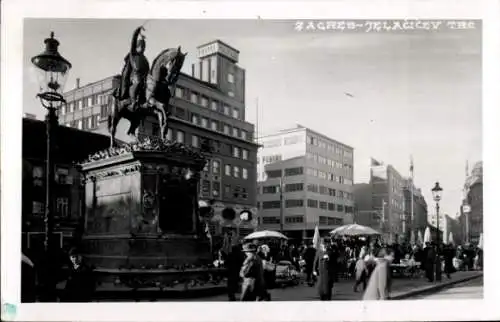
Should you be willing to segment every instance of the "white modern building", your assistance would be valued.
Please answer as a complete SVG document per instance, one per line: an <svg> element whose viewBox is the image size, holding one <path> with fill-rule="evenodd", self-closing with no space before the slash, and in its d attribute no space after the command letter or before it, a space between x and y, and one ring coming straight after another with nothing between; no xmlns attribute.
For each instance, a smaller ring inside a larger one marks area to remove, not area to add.
<svg viewBox="0 0 500 322"><path fill-rule="evenodd" d="M339 226L353 222L354 199L353 194L353 148L303 126L298 125L293 128L283 130L261 137L258 142L263 146L259 151L257 161L258 196L259 220L261 229L283 230L285 234L293 238L311 237L318 223L321 232L325 233Z"/></svg>

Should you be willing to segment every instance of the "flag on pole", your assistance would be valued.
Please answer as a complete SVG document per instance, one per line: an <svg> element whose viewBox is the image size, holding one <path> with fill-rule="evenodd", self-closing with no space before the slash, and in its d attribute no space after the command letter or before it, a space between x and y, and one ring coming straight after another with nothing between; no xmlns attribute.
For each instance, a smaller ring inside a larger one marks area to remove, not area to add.
<svg viewBox="0 0 500 322"><path fill-rule="evenodd" d="M317 226L316 224L313 239L313 246L315 249L319 249L320 241L320 236L318 224Z"/></svg>

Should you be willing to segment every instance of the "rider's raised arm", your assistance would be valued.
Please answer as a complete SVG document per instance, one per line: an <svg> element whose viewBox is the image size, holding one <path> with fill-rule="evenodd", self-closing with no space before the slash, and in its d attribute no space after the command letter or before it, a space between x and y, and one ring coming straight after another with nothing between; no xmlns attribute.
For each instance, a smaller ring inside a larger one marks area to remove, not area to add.
<svg viewBox="0 0 500 322"><path fill-rule="evenodd" d="M140 33L143 29L142 25L141 27L139 27L134 31L131 44L131 48L130 51L131 55L135 55L137 52L137 41Z"/></svg>

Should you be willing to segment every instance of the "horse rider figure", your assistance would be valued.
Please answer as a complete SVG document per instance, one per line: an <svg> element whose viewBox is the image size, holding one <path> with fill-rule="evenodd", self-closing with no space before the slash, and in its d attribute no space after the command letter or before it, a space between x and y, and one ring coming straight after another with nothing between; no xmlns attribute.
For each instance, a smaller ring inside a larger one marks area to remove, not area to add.
<svg viewBox="0 0 500 322"><path fill-rule="evenodd" d="M125 64L122 71L120 88L119 91L119 101L123 100L130 99L132 103L132 111L134 111L145 102L146 80L150 68L149 63L144 54L146 46L145 36L140 32L146 30L141 26L136 29L133 34L130 51L125 58Z"/></svg>

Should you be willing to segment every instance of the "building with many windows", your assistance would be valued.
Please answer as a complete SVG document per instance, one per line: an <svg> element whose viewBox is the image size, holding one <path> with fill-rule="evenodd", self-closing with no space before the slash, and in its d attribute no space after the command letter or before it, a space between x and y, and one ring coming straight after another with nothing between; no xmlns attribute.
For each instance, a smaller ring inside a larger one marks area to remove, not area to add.
<svg viewBox="0 0 500 322"><path fill-rule="evenodd" d="M404 214L404 199L403 188L405 185L405 180L393 166L384 164L376 160L372 159L370 177L370 183L372 187L372 209L378 211L381 215L381 221L380 230L385 240L396 242L403 233L403 223L405 219Z"/></svg>
<svg viewBox="0 0 500 322"><path fill-rule="evenodd" d="M422 237L428 224L428 209L427 203L422 193L421 189L415 186L412 182L411 178L405 178L404 181L403 191L404 199L404 209L405 231L404 233L406 238L410 238L412 233L416 239L419 231ZM412 216L412 199L411 195L413 194L413 219Z"/></svg>
<svg viewBox="0 0 500 322"><path fill-rule="evenodd" d="M466 170L466 180L464 186L464 196L463 205L459 218L460 225L462 228L462 235L465 242L479 243L480 237L483 232L483 165L481 161L475 164L470 174ZM466 212L464 211L464 207L468 208Z"/></svg>
<svg viewBox="0 0 500 322"><path fill-rule="evenodd" d="M259 143L263 146L259 152L257 163L257 173L259 184L258 206L260 210L260 224L263 229L279 230L283 218L283 232L293 238L312 237L316 225L318 224L320 231L324 233L344 224L352 223L353 205L353 148L300 125L294 128L283 130L260 138Z"/></svg>
<svg viewBox="0 0 500 322"><path fill-rule="evenodd" d="M167 138L197 148L210 147L211 158L205 169L200 182L200 199L215 202L217 211L226 209L251 210L256 218L256 171L257 145L254 141L254 125L245 121L245 70L238 66L239 51L221 41L217 40L197 48L199 60L191 68L192 75L180 74L170 106L171 117L168 124ZM109 111L108 98L113 89L119 85L120 76L113 76L81 87L78 81L75 89L64 94L69 105L58 115L63 125L104 134L108 132L106 122ZM141 136L159 136L159 126L155 117L148 117L139 130ZM124 120L118 129L117 138L127 142L131 139L124 133L129 121ZM238 228L243 234L256 228L256 220L246 226L241 226L236 219Z"/></svg>

